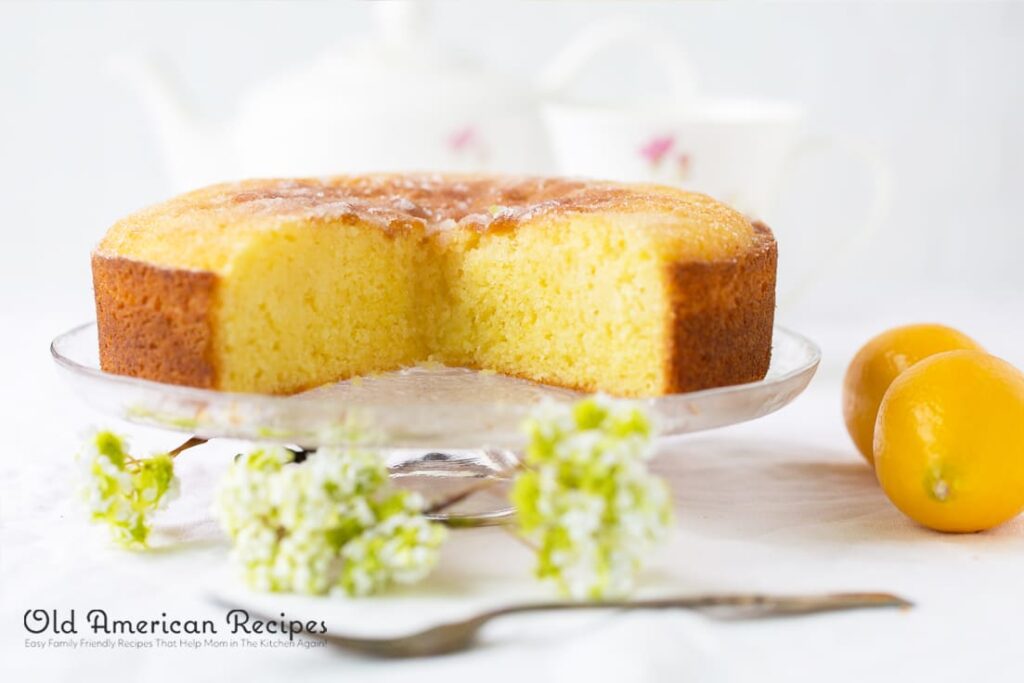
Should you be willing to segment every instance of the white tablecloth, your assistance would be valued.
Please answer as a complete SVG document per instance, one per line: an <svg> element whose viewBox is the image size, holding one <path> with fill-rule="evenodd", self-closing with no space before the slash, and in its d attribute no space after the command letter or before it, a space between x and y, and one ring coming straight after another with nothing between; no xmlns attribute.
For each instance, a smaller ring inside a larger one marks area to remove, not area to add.
<svg viewBox="0 0 1024 683"><path fill-rule="evenodd" d="M233 587L226 563L227 546L208 513L213 485L237 446L227 442L190 452L178 461L183 495L159 521L155 552L139 554L109 548L100 530L88 525L70 490L74 470L70 463L81 433L91 423L105 424L61 386L44 352L48 337L79 320L57 314L16 316L19 332L4 337L3 414L6 421L0 500L0 670L3 680L256 680L289 678L306 681L382 680L594 681L733 680L843 681L886 680L1021 680L1020 611L1024 602L1023 521L981 535L949 536L926 531L901 516L881 494L869 469L848 441L839 412L839 377L856 345L886 326L918 318L943 320L963 326L1013 362L1024 364L1017 342L1024 324L1005 315L1015 296L966 297L954 293L940 297L926 294L862 301L862 307L820 305L791 317L790 324L822 342L827 360L809 390L792 405L759 421L664 443L654 467L671 481L677 509L677 527L643 574L639 594L745 591L792 592L883 590L899 593L917 603L912 611L866 611L794 619L728 622L681 612L510 617L484 632L484 645L470 653L428 660L380 662L329 649L27 649L22 619L26 609L78 610L101 608L116 618L224 618L224 610L209 603L206 595ZM280 598L262 604L290 616L322 616L334 630L357 632L397 631L465 613L482 606L551 595L531 579L529 552L498 529L454 531L437 570L424 584L384 597L363 600ZM139 443L164 448L176 437L145 432Z"/></svg>

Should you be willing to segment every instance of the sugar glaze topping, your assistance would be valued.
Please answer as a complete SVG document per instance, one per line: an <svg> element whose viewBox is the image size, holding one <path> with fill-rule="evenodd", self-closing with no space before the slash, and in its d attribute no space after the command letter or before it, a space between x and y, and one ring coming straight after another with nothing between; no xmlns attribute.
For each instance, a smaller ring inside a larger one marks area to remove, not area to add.
<svg viewBox="0 0 1024 683"><path fill-rule="evenodd" d="M541 215L606 211L641 206L647 209L674 210L687 203L684 198L706 198L666 188L551 178L491 176L449 176L434 174L404 174L312 179L254 180L216 186L181 197L195 210L240 215L259 215L334 220L350 217L392 227L408 224L419 224L434 232L468 225L483 230L508 227Z"/></svg>
<svg viewBox="0 0 1024 683"><path fill-rule="evenodd" d="M412 232L441 236L465 231L508 233L536 219L587 214L607 215L611 221L628 214L630 228L645 231L663 245L666 259L731 258L748 247L755 238L754 227L743 215L709 197L672 187L557 178L509 176L420 174L379 174L375 175L296 179L259 179L220 184L196 190L131 214L113 225L95 251L99 254L132 258L177 268L217 271L230 267L234 254L244 251L252 236L272 232L286 224L365 223L392 234Z"/></svg>

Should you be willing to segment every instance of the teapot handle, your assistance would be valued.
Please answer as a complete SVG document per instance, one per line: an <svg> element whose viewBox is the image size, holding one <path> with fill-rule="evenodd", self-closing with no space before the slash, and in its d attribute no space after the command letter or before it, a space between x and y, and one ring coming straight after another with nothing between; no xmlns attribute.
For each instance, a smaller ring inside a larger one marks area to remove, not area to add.
<svg viewBox="0 0 1024 683"><path fill-rule="evenodd" d="M675 101L684 101L693 97L696 91L697 81L694 70L686 53L675 41L655 27L648 24L618 20L598 22L586 28L574 37L552 60L543 70L538 83L541 94L547 98L562 94L593 61L597 57L611 49L628 45L637 47L649 54L664 72L668 80L669 92Z"/></svg>

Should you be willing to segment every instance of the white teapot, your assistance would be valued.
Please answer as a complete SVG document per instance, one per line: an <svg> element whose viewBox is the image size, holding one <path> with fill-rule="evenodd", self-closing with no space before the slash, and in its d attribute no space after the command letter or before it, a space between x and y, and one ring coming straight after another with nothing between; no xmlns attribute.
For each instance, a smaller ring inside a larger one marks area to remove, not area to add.
<svg viewBox="0 0 1024 683"><path fill-rule="evenodd" d="M398 170L542 172L549 168L547 148L534 88L456 60L425 38L425 8L421 2L391 2L370 4L377 26L377 35L325 53L317 62L270 80L242 99L235 120L218 129L200 118L181 96L171 79L151 62L137 59L119 61L119 70L135 84L157 125L172 182L179 191L225 179L259 176L294 176Z"/></svg>

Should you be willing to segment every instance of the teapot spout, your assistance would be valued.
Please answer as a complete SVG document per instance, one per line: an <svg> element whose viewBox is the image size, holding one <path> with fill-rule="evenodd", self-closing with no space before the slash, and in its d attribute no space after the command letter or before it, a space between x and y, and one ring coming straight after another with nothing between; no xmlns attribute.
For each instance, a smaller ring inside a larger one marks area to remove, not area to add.
<svg viewBox="0 0 1024 683"><path fill-rule="evenodd" d="M231 174L231 153L225 137L202 120L187 99L184 89L169 70L152 58L134 56L117 58L111 62L112 71L137 92L157 132L167 174L177 192L229 178Z"/></svg>

